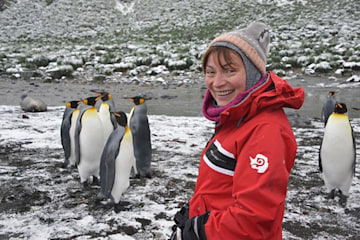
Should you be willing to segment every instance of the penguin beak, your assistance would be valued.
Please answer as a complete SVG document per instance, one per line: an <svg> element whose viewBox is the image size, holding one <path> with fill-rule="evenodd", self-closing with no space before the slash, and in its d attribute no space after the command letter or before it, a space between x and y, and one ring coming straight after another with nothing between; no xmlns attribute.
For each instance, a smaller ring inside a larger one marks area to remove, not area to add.
<svg viewBox="0 0 360 240"><path fill-rule="evenodd" d="M100 95L94 99L97 101L100 100L102 97L102 95Z"/></svg>
<svg viewBox="0 0 360 240"><path fill-rule="evenodd" d="M124 99L129 101L134 102L134 99L130 98L124 98Z"/></svg>
<svg viewBox="0 0 360 240"><path fill-rule="evenodd" d="M360 108L357 108L353 107L353 109L359 112L360 112Z"/></svg>

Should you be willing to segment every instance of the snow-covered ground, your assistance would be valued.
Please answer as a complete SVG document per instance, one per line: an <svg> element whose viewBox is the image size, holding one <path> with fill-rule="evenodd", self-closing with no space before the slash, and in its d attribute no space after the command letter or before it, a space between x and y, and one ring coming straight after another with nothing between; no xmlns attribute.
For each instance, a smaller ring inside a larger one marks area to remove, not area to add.
<svg viewBox="0 0 360 240"><path fill-rule="evenodd" d="M0 105L0 184L1 188L0 223L0 239L167 239L171 233L172 219L174 214L184 202L188 200L192 193L196 179L200 152L211 135L213 124L201 117L174 117L163 115L149 115L152 136L153 158L152 168L154 173L152 179L131 179L131 185L123 196L124 210L116 214L110 206L94 203L99 188L86 189L80 184L77 169L64 169L60 167L64 159L60 141L60 127L64 106L49 107L49 111L42 113L25 113L17 106L8 106ZM306 127L293 126L299 147L295 166L292 172L289 184L284 224L284 239L358 239L360 235L360 190L359 169L353 181L347 207L341 207L336 200L326 200L326 191L317 168L318 151L323 131L322 122L314 120ZM352 122L356 136L358 146L360 143L360 118L352 118ZM360 152L358 147L358 157Z"/></svg>

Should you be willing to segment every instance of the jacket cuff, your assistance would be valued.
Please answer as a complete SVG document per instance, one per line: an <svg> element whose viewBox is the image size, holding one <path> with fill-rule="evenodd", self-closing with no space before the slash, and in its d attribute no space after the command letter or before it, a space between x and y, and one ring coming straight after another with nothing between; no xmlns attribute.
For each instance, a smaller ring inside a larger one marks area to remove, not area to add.
<svg viewBox="0 0 360 240"><path fill-rule="evenodd" d="M183 239L190 240L205 240L207 239L205 231L205 225L209 217L210 213L209 211L205 213L205 214L191 218L186 221L185 226L182 233L183 237Z"/></svg>

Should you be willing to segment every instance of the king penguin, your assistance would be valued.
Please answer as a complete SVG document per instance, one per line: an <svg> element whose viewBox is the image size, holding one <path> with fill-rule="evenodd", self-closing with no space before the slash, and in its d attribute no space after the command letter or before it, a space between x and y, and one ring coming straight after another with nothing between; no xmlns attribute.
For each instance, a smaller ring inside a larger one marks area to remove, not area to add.
<svg viewBox="0 0 360 240"><path fill-rule="evenodd" d="M132 138L129 127L127 125L127 115L123 112L118 112L114 114L119 125L110 135L105 145L101 156L100 179L100 191L97 197L98 200L105 199L110 199L114 204L114 208L115 212L120 212L120 207L119 203L122 195L130 185L129 180L131 169L134 163L133 152Z"/></svg>
<svg viewBox="0 0 360 240"><path fill-rule="evenodd" d="M100 99L96 102L95 108L96 107L103 126L104 134L104 144L109 136L112 132L117 126L118 125L114 114L111 113L115 111L115 106L110 93L106 92L95 92L97 93Z"/></svg>
<svg viewBox="0 0 360 240"><path fill-rule="evenodd" d="M327 99L323 106L322 111L322 117L324 124L325 127L330 115L333 113L335 105L337 102L335 98L335 91L330 91L329 90Z"/></svg>
<svg viewBox="0 0 360 240"><path fill-rule="evenodd" d="M147 114L147 108L144 97L137 96L132 98L125 98L126 100L131 101L136 105L131 109L129 116L129 125L133 139L134 154L136 161L136 171L140 177L144 176L150 178L151 178L151 165L152 157L151 136L149 124Z"/></svg>
<svg viewBox="0 0 360 240"><path fill-rule="evenodd" d="M329 195L330 199L335 197L335 190L339 189L340 197L340 205L345 206L354 174L355 174L356 148L353 131L347 115L347 108L345 103L337 103L335 106L334 111L330 116L326 125L320 149L319 160L319 164L320 172L322 172L325 185L330 193Z"/></svg>
<svg viewBox="0 0 360 240"><path fill-rule="evenodd" d="M70 161L69 159L71 154L71 146L70 131L72 115L76 108L78 107L79 101L70 101L66 103L65 109L63 115L60 132L61 136L61 143L64 151L64 155L65 159L64 160L63 167L67 167L69 165Z"/></svg>
<svg viewBox="0 0 360 240"><path fill-rule="evenodd" d="M104 146L103 127L99 116L95 106L98 97L90 97L86 99L85 98L84 103L89 106L79 112L79 115L76 123L75 142L76 165L79 173L81 182L86 184L89 179L90 183L93 176L97 180L99 176L100 162L101 154Z"/></svg>
<svg viewBox="0 0 360 240"><path fill-rule="evenodd" d="M70 150L69 163L71 167L75 167L76 165L76 154L81 150L77 149L79 148L78 139L78 133L80 133L79 129L76 129L76 127L80 127L81 126L77 123L80 113L86 109L90 107L84 103L83 100L80 100L77 107L73 112L71 116L71 123L69 131L70 139Z"/></svg>

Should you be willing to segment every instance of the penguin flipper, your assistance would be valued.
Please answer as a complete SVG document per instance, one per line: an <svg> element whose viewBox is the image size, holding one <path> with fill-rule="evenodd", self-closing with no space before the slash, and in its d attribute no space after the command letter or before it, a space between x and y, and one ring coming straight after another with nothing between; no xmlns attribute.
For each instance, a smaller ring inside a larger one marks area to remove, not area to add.
<svg viewBox="0 0 360 240"><path fill-rule="evenodd" d="M353 173L355 176L356 162L356 144L355 135L352 127L350 124L351 128L353 143L354 156L353 167Z"/></svg>
<svg viewBox="0 0 360 240"><path fill-rule="evenodd" d="M69 130L70 130L71 122L72 110L70 113L68 109L66 111L65 109L63 120L61 126L61 142L64 152L65 157L65 161L67 161L69 159L71 152L71 146Z"/></svg>
<svg viewBox="0 0 360 240"><path fill-rule="evenodd" d="M75 164L77 167L80 163L80 134L82 126L81 125L81 119L85 111L80 111L79 115L76 122L75 132L74 136L75 148Z"/></svg>
<svg viewBox="0 0 360 240"><path fill-rule="evenodd" d="M101 192L108 198L110 198L112 189L114 184L115 176L116 169L115 168L116 159L118 155L120 147L120 144L126 130L122 127L119 127L111 133L106 143L101 157L100 172L100 180Z"/></svg>
<svg viewBox="0 0 360 240"><path fill-rule="evenodd" d="M319 171L322 172L323 171L322 167L321 156L321 151L322 141L319 149L318 160Z"/></svg>

